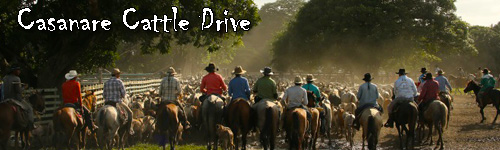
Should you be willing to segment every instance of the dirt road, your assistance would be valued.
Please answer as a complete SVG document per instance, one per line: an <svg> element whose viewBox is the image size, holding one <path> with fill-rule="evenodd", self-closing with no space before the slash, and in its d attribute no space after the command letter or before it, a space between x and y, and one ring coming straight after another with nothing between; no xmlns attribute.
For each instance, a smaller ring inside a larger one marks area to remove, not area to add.
<svg viewBox="0 0 500 150"><path fill-rule="evenodd" d="M479 123L481 118L480 117L479 109L471 96L458 95L454 95L455 100L453 104L454 108L451 113L452 115L449 124L449 128L444 130L444 139L445 149L496 149L500 149L500 119L497 120L497 124L493 125L491 123L496 112L496 110L490 104L485 110L485 115L488 119L483 123ZM382 128L381 134L379 138L379 142L378 149L399 149L399 142L396 129ZM340 139L335 139L332 145L327 145L326 142L318 142L317 145L319 149L349 149L347 144L344 138ZM186 139L185 143L203 145L203 135L195 134L200 132L191 132L191 135L185 135L184 139ZM255 136L253 137L249 137L249 149L261 149L260 144ZM357 131L355 138L355 144L354 149L361 149L361 132ZM278 140L278 149L286 149L288 144L284 142L283 138L279 137ZM416 144L416 149L433 149L434 146ZM437 140L437 135L434 135L434 144Z"/></svg>

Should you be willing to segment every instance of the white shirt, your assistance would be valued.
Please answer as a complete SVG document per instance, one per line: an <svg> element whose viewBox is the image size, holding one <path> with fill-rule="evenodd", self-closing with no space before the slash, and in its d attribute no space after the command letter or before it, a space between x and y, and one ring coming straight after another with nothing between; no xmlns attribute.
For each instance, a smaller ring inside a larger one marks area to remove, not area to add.
<svg viewBox="0 0 500 150"><path fill-rule="evenodd" d="M405 75L403 75L398 78L394 85L394 90L395 98L412 98L416 96L417 96L417 89L415 84L413 80Z"/></svg>
<svg viewBox="0 0 500 150"><path fill-rule="evenodd" d="M303 105L307 105L308 103L307 93L305 89L304 89L300 86L293 86L287 89L286 90L282 100L286 101L288 98L288 108L292 108L297 107Z"/></svg>

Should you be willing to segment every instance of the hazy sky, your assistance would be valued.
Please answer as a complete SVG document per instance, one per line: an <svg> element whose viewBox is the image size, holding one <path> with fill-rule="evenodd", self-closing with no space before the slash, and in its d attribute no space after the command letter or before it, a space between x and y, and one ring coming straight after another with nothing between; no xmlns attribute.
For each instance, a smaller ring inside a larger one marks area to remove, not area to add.
<svg viewBox="0 0 500 150"><path fill-rule="evenodd" d="M458 0L455 4L457 8L456 14L462 18L462 20L466 21L472 25L476 25L489 26L492 24L497 24L500 20L500 0ZM253 0L259 7L266 3L273 2L277 0Z"/></svg>

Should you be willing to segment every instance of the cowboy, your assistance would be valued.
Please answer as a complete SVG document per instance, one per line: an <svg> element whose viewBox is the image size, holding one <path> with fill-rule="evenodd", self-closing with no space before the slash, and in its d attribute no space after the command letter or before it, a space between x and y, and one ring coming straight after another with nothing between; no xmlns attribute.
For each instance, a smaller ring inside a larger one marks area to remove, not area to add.
<svg viewBox="0 0 500 150"><path fill-rule="evenodd" d="M419 76L418 80L420 85L421 84L426 81L424 79L426 72L427 74L427 72L426 68L421 68L421 71L419 72L423 73Z"/></svg>
<svg viewBox="0 0 500 150"><path fill-rule="evenodd" d="M355 119L353 123L353 127L358 131L360 127L359 122L360 115L362 111L368 108L376 108L380 111L382 112L383 111L381 106L376 102L379 97L378 89L376 85L370 82L375 78L372 78L370 73L366 73L364 76L363 80L366 82L360 86L358 91L357 96L359 99L358 103L359 103L360 108L359 106L355 111Z"/></svg>
<svg viewBox="0 0 500 150"><path fill-rule="evenodd" d="M260 71L264 76L258 79L255 83L252 89L254 93L257 93L255 98L255 103L256 103L263 99L274 99L274 100L278 98L276 82L270 77L275 73L273 73L271 68L269 67L265 67L264 69Z"/></svg>
<svg viewBox="0 0 500 150"><path fill-rule="evenodd" d="M200 91L204 94L198 99L202 102L210 95L216 95L218 96L225 101L225 99L221 95L227 90L227 86L224 82L223 78L220 74L214 73L219 70L213 63L209 63L209 65L204 69L209 73L203 77L202 80L200 87Z"/></svg>
<svg viewBox="0 0 500 150"><path fill-rule="evenodd" d="M392 128L393 126L393 117L392 110L395 104L398 103L410 101L412 101L415 99L413 98L417 96L417 90L416 86L411 78L407 77L407 73L406 73L405 69L399 69L399 70L396 74L400 75L394 85L394 95L395 99L389 104L388 109L389 118L385 125L383 126Z"/></svg>
<svg viewBox="0 0 500 150"><path fill-rule="evenodd" d="M245 74L246 72L241 66L237 66L232 73L233 74L236 76L229 82L229 86L228 93L231 97L231 101L237 99L237 98L241 98L247 100L249 100L251 92L250 89L248 81L245 77L242 77L242 74Z"/></svg>
<svg viewBox="0 0 500 150"><path fill-rule="evenodd" d="M121 71L117 68L114 68L111 75L112 76L109 80L104 83L103 92L103 97L105 101L105 105L109 105L115 107L120 115L121 114L119 118L122 123L126 123L130 124L132 120L132 112L128 106L122 103L126 95L125 87L122 80L120 78ZM127 113L128 115L124 114Z"/></svg>
<svg viewBox="0 0 500 150"><path fill-rule="evenodd" d="M438 76L433 80L436 80L439 84L439 89L440 93L450 93L448 92L453 90L452 89L452 88L448 80L444 75L445 72L442 70L440 70L437 72ZM448 90L449 88L449 91Z"/></svg>
<svg viewBox="0 0 500 150"><path fill-rule="evenodd" d="M27 118L27 126L28 130L32 130L36 128L37 128L34 123L34 117L32 105L23 99L22 94L24 89L23 88L23 84L20 79L19 76L21 72L20 67L13 65L10 69L8 74L3 78L2 91L2 101L6 101L10 99L11 100L24 110L26 112L24 112Z"/></svg>
<svg viewBox="0 0 500 150"><path fill-rule="evenodd" d="M65 74L65 77L67 81L62 84L62 96L64 105L68 104L70 105L77 110L79 110L84 113L83 114L85 121L85 125L93 132L95 132L98 128L93 122L92 116L89 111L88 108L84 107L82 103L81 86L79 82L77 80L79 75L78 74L75 70L70 70L69 72Z"/></svg>
<svg viewBox="0 0 500 150"><path fill-rule="evenodd" d="M301 87L302 83L302 79L300 76L296 76L294 81L295 85L286 89L282 100L287 104L287 112L296 108L300 108L304 109L307 113L307 118L310 119L311 117L311 115L309 111L306 106L308 103L307 91L303 88Z"/></svg>
<svg viewBox="0 0 500 150"><path fill-rule="evenodd" d="M418 106L419 116L421 118L423 118L424 111L431 102L435 100L439 100L439 85L438 81L434 80L431 73L427 73L425 77L426 81L425 85L423 86L422 91L419 96L417 100L419 104Z"/></svg>
<svg viewBox="0 0 500 150"><path fill-rule="evenodd" d="M484 97L487 93L488 92L494 88L495 82L496 82L494 78L490 73L489 69L487 68L486 68L481 72L485 75L482 76L480 84L481 88L478 94L479 101L482 107L482 101Z"/></svg>
<svg viewBox="0 0 500 150"><path fill-rule="evenodd" d="M174 68L170 67L167 72L167 76L163 78L160 85L160 89L159 93L161 97L161 102L164 103L172 103L178 106L180 112L178 114L181 121L185 130L190 128L190 124L187 119L183 106L180 103L178 99L180 96L182 92L182 88L179 81L175 76L177 74Z"/></svg>
<svg viewBox="0 0 500 150"><path fill-rule="evenodd" d="M311 94L307 94L310 95L314 95L315 99L314 107L318 106L319 102L321 98L321 96L319 88L315 85L313 83L316 79L315 80L312 74L308 74L306 77L307 84L303 85L302 88L306 89L306 91Z"/></svg>

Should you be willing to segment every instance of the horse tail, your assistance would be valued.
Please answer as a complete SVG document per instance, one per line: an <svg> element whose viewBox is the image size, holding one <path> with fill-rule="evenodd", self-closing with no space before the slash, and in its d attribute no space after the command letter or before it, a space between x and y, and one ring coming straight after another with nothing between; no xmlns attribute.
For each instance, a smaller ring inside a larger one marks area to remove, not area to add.
<svg viewBox="0 0 500 150"><path fill-rule="evenodd" d="M441 121L441 128L442 130L444 126L445 128L448 122L449 116L451 114L448 114L449 110L450 109L445 106L440 108L442 109L441 112L445 115L442 115L440 119Z"/></svg>
<svg viewBox="0 0 500 150"><path fill-rule="evenodd" d="M269 144L271 149L274 149L275 145L275 140L277 132L278 125L277 122L279 118L275 118L274 116L278 114L275 114L275 109L274 111L273 107L270 107L266 109L266 123L265 123L268 128L268 134Z"/></svg>
<svg viewBox="0 0 500 150"><path fill-rule="evenodd" d="M367 133L368 149L376 149L376 145L378 136L377 134L378 134L375 122L375 120L374 116L369 116L368 119L367 123L368 123L367 129L368 131Z"/></svg>
<svg viewBox="0 0 500 150"><path fill-rule="evenodd" d="M294 112L292 114L293 123L292 124L292 134L291 136L292 138L290 142L296 144L300 144L298 143L299 141L299 132L300 128L299 128L300 126L299 117L298 113Z"/></svg>
<svg viewBox="0 0 500 150"><path fill-rule="evenodd" d="M105 115L104 117L106 109L101 109L99 112L98 117L99 115L98 120L98 121L101 126L105 124Z"/></svg>
<svg viewBox="0 0 500 150"><path fill-rule="evenodd" d="M273 123L274 122L273 115L273 111L272 107L268 107L270 108L266 108L265 117L266 117L265 119L265 123L264 128L267 129L263 131L267 133L270 135L274 134L272 133L273 127L274 126Z"/></svg>

